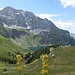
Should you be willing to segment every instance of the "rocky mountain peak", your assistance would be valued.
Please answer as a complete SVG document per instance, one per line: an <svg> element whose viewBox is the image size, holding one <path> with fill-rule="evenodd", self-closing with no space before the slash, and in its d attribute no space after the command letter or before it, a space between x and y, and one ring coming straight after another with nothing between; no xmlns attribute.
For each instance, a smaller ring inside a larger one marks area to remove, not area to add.
<svg viewBox="0 0 75 75"><path fill-rule="evenodd" d="M0 11L0 15L9 16L13 17L15 12L16 14L17 12L17 10L11 7L8 6L6 7L2 10Z"/></svg>
<svg viewBox="0 0 75 75"><path fill-rule="evenodd" d="M26 29L30 32L29 33L37 34L36 35L32 37L35 38L33 39L40 38L40 41L38 41L42 44L63 44L70 45L68 44L75 45L75 40L70 36L68 31L65 31L58 28L54 25L54 23L49 20L45 18L46 19L42 19L34 15L34 13L28 11L18 10L8 6L6 7L2 10L0 10L0 25L2 25L2 28L0 30L1 30L0 34L4 36L8 35L9 38L11 34L11 38L12 38L14 34L15 39L16 37L20 38L21 34L23 36L27 35L25 36L29 36L30 35L31 37L31 34L26 34L24 30L23 32L21 31L17 31L17 29ZM11 28L11 31L9 32L10 31L5 30L8 29L6 27ZM8 32L6 33L5 33L6 31ZM30 39L29 37L28 41ZM6 28L7 29L3 29L5 28ZM13 32L12 30L13 28Z"/></svg>
<svg viewBox="0 0 75 75"><path fill-rule="evenodd" d="M3 9L4 10L17 10L15 8L8 6Z"/></svg>
<svg viewBox="0 0 75 75"><path fill-rule="evenodd" d="M0 15L11 16L12 17L17 15L21 15L25 16L25 17L29 15L30 16L34 16L34 14L32 12L20 10L21 9L18 10L12 7L6 6L8 7L6 7L2 10L0 11Z"/></svg>
<svg viewBox="0 0 75 75"><path fill-rule="evenodd" d="M29 27L34 30L35 29L48 29L49 30L54 29L58 29L52 22L47 19L42 19L38 17L35 16L34 13L33 13L29 11L18 10L14 8L8 6L6 7L2 10L0 11L0 15L1 19L0 20L5 24L9 26L16 25L16 26ZM3 18L5 19L2 19Z"/></svg>

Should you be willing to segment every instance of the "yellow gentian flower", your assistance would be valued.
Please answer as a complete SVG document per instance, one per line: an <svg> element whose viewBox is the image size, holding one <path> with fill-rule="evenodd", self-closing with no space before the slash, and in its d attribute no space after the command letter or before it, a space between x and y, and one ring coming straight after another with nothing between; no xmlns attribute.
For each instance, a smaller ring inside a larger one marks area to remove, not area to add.
<svg viewBox="0 0 75 75"><path fill-rule="evenodd" d="M20 71L22 70L22 67L18 67L17 70Z"/></svg>

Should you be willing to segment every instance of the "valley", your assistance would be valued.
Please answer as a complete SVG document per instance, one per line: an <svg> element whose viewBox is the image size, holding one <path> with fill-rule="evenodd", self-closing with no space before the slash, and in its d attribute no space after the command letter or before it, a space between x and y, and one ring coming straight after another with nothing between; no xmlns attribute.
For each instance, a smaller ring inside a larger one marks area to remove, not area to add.
<svg viewBox="0 0 75 75"><path fill-rule="evenodd" d="M42 75L41 72L43 68L42 59L43 61L43 55L47 54L48 56L48 65L44 65L47 67L48 71L47 70L48 74L46 75L75 75L75 42L74 35L71 35L69 31L58 28L54 23L46 18L43 19L35 15L33 12L21 10L16 9L8 6L1 10L0 11L0 75ZM16 55L22 56L21 57L18 61ZM20 70L22 70L21 73L22 74L19 74L20 72L18 72L17 67ZM21 62L18 62L19 61Z"/></svg>
<svg viewBox="0 0 75 75"><path fill-rule="evenodd" d="M50 52L51 51L48 55L48 75L70 75L68 74L73 75L75 74L74 70L75 72L75 56L74 58L75 54L75 46L70 47L72 46L59 46L61 47L54 48L50 48ZM36 75L34 74L39 75L41 75L42 65L42 54L39 59L36 59L32 62L28 64L25 64L24 58L22 64L22 69L23 69L21 73L23 75ZM11 75L9 74L14 75L12 74L17 75L18 75L19 71L18 73L17 67L17 64L16 63L14 64L12 63L10 64L6 61L7 62L3 61L0 60L0 75ZM26 49L22 50L19 46L19 50L17 47L17 50L15 46L14 48L18 51L16 52L20 52L23 53L24 56L24 52L27 53L31 52L31 49L30 51L28 50L24 50ZM10 50L10 53L16 55L13 50ZM55 58L52 57L52 54L56 55L55 56ZM6 57L5 59L6 59L8 58L4 55L5 56L2 55L3 58ZM3 51L2 49L2 53L5 53ZM5 68L6 70L7 71L4 70ZM1 49L0 52L1 54ZM12 61L12 58L11 59Z"/></svg>

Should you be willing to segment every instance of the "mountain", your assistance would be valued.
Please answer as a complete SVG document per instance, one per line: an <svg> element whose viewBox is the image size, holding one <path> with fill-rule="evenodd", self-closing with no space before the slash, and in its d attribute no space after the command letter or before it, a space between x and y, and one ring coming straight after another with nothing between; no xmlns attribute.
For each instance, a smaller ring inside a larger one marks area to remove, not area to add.
<svg viewBox="0 0 75 75"><path fill-rule="evenodd" d="M70 34L75 40L75 33L70 33Z"/></svg>
<svg viewBox="0 0 75 75"><path fill-rule="evenodd" d="M27 46L33 46L42 45L47 44L45 45L52 44L58 44L71 45L75 45L75 41L73 37L71 37L69 32L65 30L60 29L55 26L54 23L49 20L45 18L46 19L42 19L34 15L34 13L27 11L20 10L20 9L18 10L14 8L8 6L6 7L2 10L0 10L0 27L1 31L0 29L0 34L8 38L13 38L14 40L22 45Z"/></svg>
<svg viewBox="0 0 75 75"><path fill-rule="evenodd" d="M7 25L11 27L18 27L16 26L20 27L18 26L25 27L29 27L31 29L46 29L50 30L54 29L58 29L52 22L46 19L42 19L38 17L35 16L32 12L20 10L17 10L13 8L8 6L9 7L6 7L2 10L0 12L0 19L6 27L6 25Z"/></svg>

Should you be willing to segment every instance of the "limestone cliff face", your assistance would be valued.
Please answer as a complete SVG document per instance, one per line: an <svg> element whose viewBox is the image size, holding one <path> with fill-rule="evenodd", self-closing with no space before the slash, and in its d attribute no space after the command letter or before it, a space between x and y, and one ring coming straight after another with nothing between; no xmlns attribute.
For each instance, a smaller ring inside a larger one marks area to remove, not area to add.
<svg viewBox="0 0 75 75"><path fill-rule="evenodd" d="M0 10L0 21L4 22L2 23L9 26L10 26L14 25L24 27L28 27L29 25L30 29L46 29L50 30L54 29L58 29L52 22L47 19L42 19L38 17L35 16L32 12L20 10L17 10L13 8L8 6L9 7L6 7L2 10Z"/></svg>
<svg viewBox="0 0 75 75"><path fill-rule="evenodd" d="M39 34L37 35L43 38L39 41L43 44L57 44L70 45L74 45L75 43L75 39L74 41L73 37L70 36L68 31L62 31L64 30L59 31L58 29L58 31L54 30L53 32L53 30L49 32L42 32Z"/></svg>
<svg viewBox="0 0 75 75"><path fill-rule="evenodd" d="M39 43L44 44L62 44L71 45L75 45L75 41L70 35L68 31L62 30L58 28L54 25L54 23L47 19L42 19L34 15L34 13L28 11L18 10L17 10L13 8L8 6L9 7L6 7L2 10L0 10L0 35L2 35L6 37L16 38L20 38L21 35L24 36L28 37L28 35L31 35L33 32L34 36L30 39L34 39L33 40L39 37L40 39L40 41L38 41ZM28 33L23 30L26 30L31 33L31 34ZM18 29L20 30L17 30Z"/></svg>
<svg viewBox="0 0 75 75"><path fill-rule="evenodd" d="M10 38L16 39L14 38L21 38L19 37L24 36L28 34L29 33L23 32L25 31L21 31L14 29L12 29L8 34Z"/></svg>

